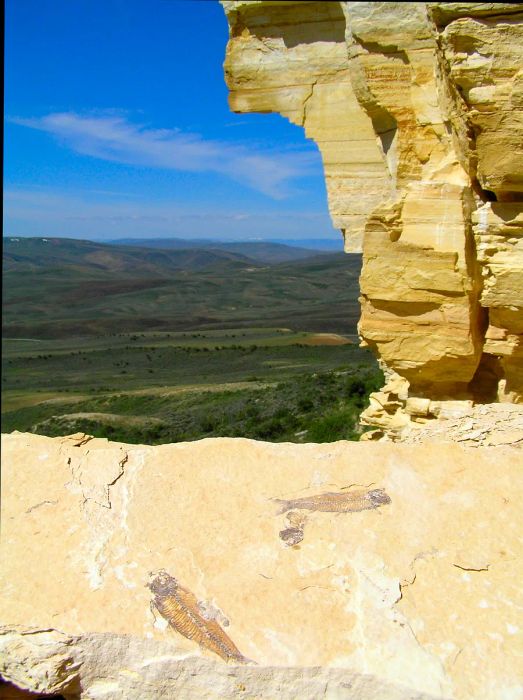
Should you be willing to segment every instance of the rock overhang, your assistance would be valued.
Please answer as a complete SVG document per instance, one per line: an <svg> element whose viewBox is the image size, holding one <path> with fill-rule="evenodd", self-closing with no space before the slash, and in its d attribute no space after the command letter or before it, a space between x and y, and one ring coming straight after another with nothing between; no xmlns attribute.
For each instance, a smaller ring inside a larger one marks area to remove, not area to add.
<svg viewBox="0 0 523 700"><path fill-rule="evenodd" d="M523 171L523 124L520 95L523 30L521 7L516 3L222 2L229 20L230 35L224 67L233 111L275 111L302 127L317 144L323 160L329 207L334 226L342 230L348 251L363 249L361 338L376 351L389 379L381 397L391 394L390 385L402 379L406 397L432 400L437 405L448 400L521 402L523 395L522 317L523 244L521 179ZM384 426L389 419L391 435L397 434L399 416L395 406L363 413L365 423ZM418 422L420 417L408 413L402 405L402 429Z"/></svg>

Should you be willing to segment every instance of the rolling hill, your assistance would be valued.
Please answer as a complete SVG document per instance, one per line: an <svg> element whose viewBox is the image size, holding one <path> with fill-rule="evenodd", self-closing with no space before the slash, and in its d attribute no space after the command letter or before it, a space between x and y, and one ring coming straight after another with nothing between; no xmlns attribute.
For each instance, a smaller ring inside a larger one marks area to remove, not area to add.
<svg viewBox="0 0 523 700"><path fill-rule="evenodd" d="M4 238L2 396L2 430L20 430L50 435L79 432L130 442L163 443L221 435L296 442L358 439L357 417L369 391L381 385L382 377L369 351L354 343L359 309L358 305L360 257L333 253L275 262L283 253L278 247L248 244L229 250L204 248L168 249L97 243L72 239Z"/></svg>
<svg viewBox="0 0 523 700"><path fill-rule="evenodd" d="M262 263L237 252L203 249L171 250L111 245L71 239L4 238L4 291L3 332L6 337L56 338L149 330L180 330L202 328L289 326L296 329L329 332L354 333L358 315L358 280L361 257L330 253L282 263Z"/></svg>
<svg viewBox="0 0 523 700"><path fill-rule="evenodd" d="M119 246L99 243L83 240L60 238L16 238L10 237L3 240L3 260L4 272L17 271L36 272L74 268L81 274L113 273L146 276L169 275L174 269L197 270L212 266L237 264L244 266L254 262L245 256L234 252L196 248L173 250L131 246Z"/></svg>
<svg viewBox="0 0 523 700"><path fill-rule="evenodd" d="M211 251L222 251L245 256L258 262L271 264L309 258L324 252L318 248L313 249L269 241L249 241L225 242L202 239L191 240L176 238L137 239L129 238L120 240L108 241L109 244L116 245L134 246L168 250L184 250L196 248Z"/></svg>

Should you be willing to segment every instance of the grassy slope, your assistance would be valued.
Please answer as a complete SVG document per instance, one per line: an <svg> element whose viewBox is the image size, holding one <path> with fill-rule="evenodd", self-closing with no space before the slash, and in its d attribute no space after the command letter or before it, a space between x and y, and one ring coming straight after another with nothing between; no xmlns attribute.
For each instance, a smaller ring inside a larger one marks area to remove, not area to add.
<svg viewBox="0 0 523 700"><path fill-rule="evenodd" d="M82 241L21 239L19 243L7 243L4 252L4 303L3 334L8 337L59 338L75 335L98 335L106 333L152 330L268 326L288 325L288 319L292 319L295 328L354 333L359 311L357 300L360 258L339 253L321 255L289 263L263 265L234 253L218 251L169 251L110 246Z"/></svg>
<svg viewBox="0 0 523 700"><path fill-rule="evenodd" d="M4 361L2 430L27 430L53 435L82 431L123 441L158 443L220 435L232 435L272 440L319 441L358 437L357 417L369 391L380 385L381 377L370 354L353 345L328 344L339 340L313 337L304 330L356 332L359 259L341 254L319 255L274 265L253 261L234 251L146 250L130 246L108 246L81 241L21 239L18 243L6 246L4 264Z"/></svg>
<svg viewBox="0 0 523 700"><path fill-rule="evenodd" d="M357 418L366 401L367 392L377 389L380 379L373 368L361 367L352 370L325 372L301 375L276 384L242 389L189 391L177 394L140 394L117 393L70 402L43 403L8 413L3 416L4 431L15 428L50 435L60 435L80 431L121 441L155 444L220 436L238 436L256 439L300 442L304 441L321 442L339 439L357 439L360 433L357 427Z"/></svg>
<svg viewBox="0 0 523 700"><path fill-rule="evenodd" d="M127 345L114 347L108 337L106 347L90 348L82 343L69 352L39 352L37 347L23 355L4 354L4 392L25 388L34 391L48 391L59 387L77 392L134 389L175 385L186 386L251 380L255 377L264 381L272 381L310 371L322 371L348 365L353 358L358 362L362 351L355 346L310 346L303 344L264 344L252 343L247 339L240 344L221 345L202 337L199 344L167 344L159 346L145 344L138 336L130 336Z"/></svg>

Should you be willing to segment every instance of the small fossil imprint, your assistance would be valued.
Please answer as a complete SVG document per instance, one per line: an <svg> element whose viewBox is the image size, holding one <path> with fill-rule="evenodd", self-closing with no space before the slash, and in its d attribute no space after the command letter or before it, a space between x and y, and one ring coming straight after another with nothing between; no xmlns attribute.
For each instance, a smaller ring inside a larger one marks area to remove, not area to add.
<svg viewBox="0 0 523 700"><path fill-rule="evenodd" d="M304 529L307 518L305 514L298 511L289 510L286 515L286 519L288 523L287 527L279 532L280 539L289 547L299 544L304 538Z"/></svg>
<svg viewBox="0 0 523 700"><path fill-rule="evenodd" d="M304 527L307 520L307 516L303 513L296 511L291 510L286 513L286 518L288 522L290 527L298 528L303 530Z"/></svg>
<svg viewBox="0 0 523 700"><path fill-rule="evenodd" d="M279 536L282 541L288 546L293 546L298 544L302 541L304 537L304 533L303 528L295 527L289 527L279 532Z"/></svg>
<svg viewBox="0 0 523 700"><path fill-rule="evenodd" d="M238 663L254 663L249 659L244 657L216 620L214 615L209 613L204 604L200 604L192 592L180 586L177 580L163 569L155 574L150 575L154 577L147 585L153 594L150 608L154 606L161 616L167 620L170 626L185 637L196 642L202 647L215 653L227 662L232 660Z"/></svg>
<svg viewBox="0 0 523 700"><path fill-rule="evenodd" d="M386 493L384 489L374 489L372 490L366 490L348 491L343 493L335 492L328 492L316 495L290 500L274 499L280 506L277 514L284 513L292 509L304 509L312 511L333 512L356 512L368 509L374 509L390 503L391 499Z"/></svg>

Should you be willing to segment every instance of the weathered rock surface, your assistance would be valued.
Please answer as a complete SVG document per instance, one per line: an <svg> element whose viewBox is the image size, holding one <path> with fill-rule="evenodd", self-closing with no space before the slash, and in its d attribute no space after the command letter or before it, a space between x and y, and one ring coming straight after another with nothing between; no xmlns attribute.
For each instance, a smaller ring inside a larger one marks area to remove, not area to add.
<svg viewBox="0 0 523 700"><path fill-rule="evenodd" d="M437 413L437 408L424 399L410 399L407 403L407 410L417 417L417 422L403 423L400 427L402 443L449 442L457 442L468 447L507 445L523 450L523 406L505 403L482 404L474 406L466 402L444 402L440 407L440 412L437 419L422 421L430 412ZM395 441L394 430L389 429L381 439ZM362 439L374 439L365 433Z"/></svg>
<svg viewBox="0 0 523 700"><path fill-rule="evenodd" d="M270 444L238 439L216 439L153 447L117 444L80 435L56 438L16 433L3 438L0 622L0 672L20 688L81 698L346 698L400 700L520 698L523 691L522 499L521 450L506 446L469 450L456 444L337 443L321 445ZM150 573L165 569L187 592L184 601L198 600L198 617L214 621L253 664L225 663L219 656L176 631L151 607ZM383 488L391 502L373 509L338 513L295 508L282 514L275 499L298 499L326 492L345 492ZM302 539L287 538L285 531L300 528Z"/></svg>
<svg viewBox="0 0 523 700"><path fill-rule="evenodd" d="M331 216L346 238L347 250L363 249L361 337L379 356L388 375L403 380L402 398L381 409L387 386L362 421L396 429L401 414L406 425L413 419L406 407L407 398L444 402L448 400L523 402L523 28L521 7L517 3L275 2L223 2L231 30L224 68L233 111L276 111L302 127L322 153Z"/></svg>

